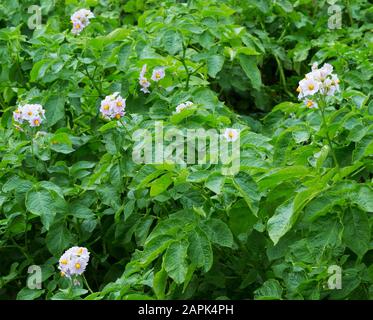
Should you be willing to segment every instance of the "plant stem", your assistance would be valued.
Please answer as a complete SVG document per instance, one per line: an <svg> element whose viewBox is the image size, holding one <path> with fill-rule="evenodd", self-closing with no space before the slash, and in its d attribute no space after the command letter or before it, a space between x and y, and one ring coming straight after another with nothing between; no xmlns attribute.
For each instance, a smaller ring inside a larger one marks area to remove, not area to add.
<svg viewBox="0 0 373 320"><path fill-rule="evenodd" d="M82 276L83 280L87 287L88 291L92 294L94 293L90 287L87 280L86 279L84 275L84 273Z"/></svg>
<svg viewBox="0 0 373 320"><path fill-rule="evenodd" d="M84 65L85 71L85 75L89 78L92 83L92 84L99 94L102 99L103 95L101 88L99 88L96 84L95 80L94 79L89 73L88 69L86 65Z"/></svg>
<svg viewBox="0 0 373 320"><path fill-rule="evenodd" d="M294 95L290 92L289 91L287 86L286 79L282 65L281 61L280 60L276 54L274 54L274 56L278 66L278 70L280 74L280 81L282 84L284 88L284 90L290 97L294 97Z"/></svg>
<svg viewBox="0 0 373 320"><path fill-rule="evenodd" d="M321 99L321 101L319 101L323 103L319 103L321 115L322 116L323 126L325 127L326 137L328 144L330 148L334 163L337 168L338 172L340 171L340 167L335 153L331 139L329 135L328 126L325 115L325 111L326 103L324 99Z"/></svg>
<svg viewBox="0 0 373 320"><path fill-rule="evenodd" d="M189 84L191 73L190 75L189 70L187 66L185 61L186 53L187 46L183 43L182 46L183 46L183 50L182 59L180 59L180 60L183 65L187 75L186 81L185 90L188 90L189 88Z"/></svg>

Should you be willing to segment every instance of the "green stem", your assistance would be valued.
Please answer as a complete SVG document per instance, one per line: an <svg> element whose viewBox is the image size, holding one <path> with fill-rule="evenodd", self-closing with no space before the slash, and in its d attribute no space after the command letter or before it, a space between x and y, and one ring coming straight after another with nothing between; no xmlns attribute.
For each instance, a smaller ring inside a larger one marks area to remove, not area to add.
<svg viewBox="0 0 373 320"><path fill-rule="evenodd" d="M335 153L331 139L329 135L328 126L325 115L325 111L326 103L324 99L321 99L319 104L320 108L319 108L321 113L323 124L324 128L325 126L326 137L328 144L330 148L334 163L337 168L338 172L340 171L340 167Z"/></svg>
<svg viewBox="0 0 373 320"><path fill-rule="evenodd" d="M31 152L33 163L33 164L35 167L35 174L34 176L38 177L37 172L37 159L35 154L34 141L35 131L32 127L30 133Z"/></svg>
<svg viewBox="0 0 373 320"><path fill-rule="evenodd" d="M102 89L98 87L93 77L89 74L88 68L85 64L84 66L85 70L84 74L88 77L92 84L99 94L102 99L103 96ZM96 70L95 71L96 73Z"/></svg>
<svg viewBox="0 0 373 320"><path fill-rule="evenodd" d="M92 294L94 293L90 287L87 280L86 279L83 273L82 277L84 282L87 287L88 291Z"/></svg>
<svg viewBox="0 0 373 320"><path fill-rule="evenodd" d="M282 84L284 88L284 90L290 97L294 97L294 95L290 92L289 91L287 85L286 79L282 65L282 64L277 55L275 53L274 55L275 59L277 63L279 72L280 74L280 81Z"/></svg>
<svg viewBox="0 0 373 320"><path fill-rule="evenodd" d="M182 47L183 45L183 50L182 59L180 59L180 60L183 65L187 75L186 81L185 90L188 90L189 88L189 83L191 74L190 73L185 61L187 45L186 47L183 42Z"/></svg>

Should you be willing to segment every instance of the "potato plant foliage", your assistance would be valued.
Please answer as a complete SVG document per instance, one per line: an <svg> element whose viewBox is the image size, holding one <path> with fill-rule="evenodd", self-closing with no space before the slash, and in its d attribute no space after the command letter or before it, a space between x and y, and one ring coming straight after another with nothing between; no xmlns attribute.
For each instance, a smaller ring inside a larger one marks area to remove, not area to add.
<svg viewBox="0 0 373 320"><path fill-rule="evenodd" d="M50 0L2 0L0 6L0 299L373 299L373 175L373 32L373 9L368 0L336 1L341 10L341 28L328 28L330 4L326 1L298 0L194 0L184 1L162 0ZM137 163L133 158L133 149L145 141L132 137L138 129L147 129L154 137L156 120L166 128L220 130L232 127L240 132L240 171L230 175L222 174L222 164L205 162L184 165L172 163ZM331 64L340 80L340 91L321 108L309 108L297 98L298 83L310 69L313 62ZM63 252L74 245L89 249L90 257L83 279L75 283L60 275L59 260ZM124 117L105 119L100 114L101 101L116 91L125 99L126 107ZM46 112L34 126L16 123L12 116L19 105L40 104ZM71 14L84 7L95 13L89 24L78 35L72 32ZM330 288L331 265L341 268L341 289ZM40 266L41 287L32 286L30 266ZM146 64L146 77L150 82L149 93L142 92L138 76ZM151 80L153 69L162 67L166 73L160 80ZM176 106L191 100L193 106L176 114ZM40 12L41 24L32 29L31 23ZM36 4L41 12L28 9Z"/></svg>

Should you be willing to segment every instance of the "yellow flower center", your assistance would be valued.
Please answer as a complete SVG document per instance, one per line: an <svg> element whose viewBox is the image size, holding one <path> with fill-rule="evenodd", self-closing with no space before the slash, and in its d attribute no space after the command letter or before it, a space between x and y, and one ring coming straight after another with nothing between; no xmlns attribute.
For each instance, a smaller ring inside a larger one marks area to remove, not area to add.
<svg viewBox="0 0 373 320"><path fill-rule="evenodd" d="M105 110L109 110L110 106L108 105L104 105L103 109Z"/></svg>
<svg viewBox="0 0 373 320"><path fill-rule="evenodd" d="M309 84L308 87L309 90L313 90L314 89L314 85L313 84Z"/></svg>
<svg viewBox="0 0 373 320"><path fill-rule="evenodd" d="M32 114L32 112L30 111L27 113L30 117Z"/></svg>
<svg viewBox="0 0 373 320"><path fill-rule="evenodd" d="M67 265L66 264L69 262L65 259L62 259L64 260L61 260L61 264Z"/></svg>
<svg viewBox="0 0 373 320"><path fill-rule="evenodd" d="M228 133L228 135L231 139L232 138L234 137L234 133L232 131Z"/></svg>
<svg viewBox="0 0 373 320"><path fill-rule="evenodd" d="M299 94L301 91L301 89L298 85L298 88L296 90Z"/></svg>
<svg viewBox="0 0 373 320"><path fill-rule="evenodd" d="M118 107L121 107L123 105L121 101L119 101L116 103Z"/></svg>
<svg viewBox="0 0 373 320"><path fill-rule="evenodd" d="M82 266L78 263L76 263L75 266L76 269L80 269L81 267Z"/></svg>
<svg viewBox="0 0 373 320"><path fill-rule="evenodd" d="M64 277L65 275L65 274L62 270L60 273L61 277Z"/></svg>
<svg viewBox="0 0 373 320"><path fill-rule="evenodd" d="M121 115L120 114L116 114L115 118L118 119L120 119Z"/></svg>
<svg viewBox="0 0 373 320"><path fill-rule="evenodd" d="M160 79L161 77L161 76L158 72L156 75L156 79Z"/></svg>
<svg viewBox="0 0 373 320"><path fill-rule="evenodd" d="M83 248L79 248L77 252L77 255L81 255L83 252Z"/></svg>
<svg viewBox="0 0 373 320"><path fill-rule="evenodd" d="M75 27L76 29L80 29L80 24L76 24Z"/></svg>
<svg viewBox="0 0 373 320"><path fill-rule="evenodd" d="M38 126L40 123L38 119L35 119L34 122L34 124Z"/></svg>
<svg viewBox="0 0 373 320"><path fill-rule="evenodd" d="M308 101L307 103L307 107L311 107L313 104L313 102L312 101Z"/></svg>

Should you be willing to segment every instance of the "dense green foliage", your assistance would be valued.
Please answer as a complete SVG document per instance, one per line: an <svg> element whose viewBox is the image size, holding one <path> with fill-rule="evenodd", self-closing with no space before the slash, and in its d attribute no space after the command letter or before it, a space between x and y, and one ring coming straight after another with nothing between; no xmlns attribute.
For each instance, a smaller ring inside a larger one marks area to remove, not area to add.
<svg viewBox="0 0 373 320"><path fill-rule="evenodd" d="M343 13L341 29L327 29L329 3L325 1L299 0L193 0L189 1L117 0L90 0L40 1L43 25L33 31L26 25L31 14L26 11L35 0L2 0L0 6L0 257L0 299L7 299L184 299L373 299L373 179L373 103L371 96L373 85L373 9L367 0L338 1ZM155 120L162 120L165 127L220 129L231 127L241 130L241 165L239 174L227 176L221 174L221 165L199 164L184 166L172 164L135 164L132 158L133 134L138 128L153 130ZM341 93L325 107L325 122L318 110L308 108L298 101L295 89L314 61L331 63L341 80ZM86 246L92 254L85 275L93 293L83 284L67 291L69 282L58 273L58 260L63 251L74 245ZM41 103L46 111L46 119L40 128L21 131L16 129L12 115L18 104ZM117 91L127 99L127 113L122 122L103 120L99 113L100 102L106 96ZM166 66L166 77L146 95L139 91L139 73L144 63L150 68ZM72 35L70 16L80 8L90 8L96 16L80 35ZM42 269L42 290L26 288L29 265L39 265ZM342 290L328 290L329 268L332 264L342 267ZM177 116L173 115L176 105L192 100L197 107ZM332 142L339 167L333 159L328 137Z"/></svg>

